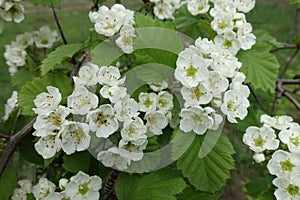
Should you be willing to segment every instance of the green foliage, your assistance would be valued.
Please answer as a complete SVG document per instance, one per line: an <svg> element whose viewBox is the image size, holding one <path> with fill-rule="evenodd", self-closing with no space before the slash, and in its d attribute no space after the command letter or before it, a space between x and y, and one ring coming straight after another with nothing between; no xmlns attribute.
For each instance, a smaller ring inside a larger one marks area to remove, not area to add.
<svg viewBox="0 0 300 200"><path fill-rule="evenodd" d="M220 193L209 193L201 191L196 190L191 187L187 187L183 192L183 193L177 196L177 200L218 200L220 197L221 196Z"/></svg>
<svg viewBox="0 0 300 200"><path fill-rule="evenodd" d="M211 151L206 157L199 159L199 151L201 147L204 140L205 136L197 136L192 143L189 148L184 154L177 162L178 169L182 170L184 177L188 178L189 182L197 189L203 191L212 193L220 190L225 185L226 181L230 176L230 170L234 168L234 161L232 157L234 151L229 140L225 136L221 136L216 144Z"/></svg>
<svg viewBox="0 0 300 200"><path fill-rule="evenodd" d="M46 87L49 86L53 86L59 88L59 90L63 98L62 103L63 105L66 101L67 96L71 94L72 90L72 87L68 77L65 75L61 73L58 72L54 74L50 73L49 73L45 76L41 78L36 78L32 81L27 83L20 91L19 96L19 103L22 108L23 108L22 113L25 115L34 115L34 113L31 109L35 107L34 102L33 102L37 95L41 93L41 92L45 92L47 91Z"/></svg>
<svg viewBox="0 0 300 200"><path fill-rule="evenodd" d="M7 167L2 175L0 179L0 198L1 200L5 200L9 199L9 195L10 197L13 193L15 186L16 188L18 178L17 177L17 173L16 169L9 167Z"/></svg>
<svg viewBox="0 0 300 200"><path fill-rule="evenodd" d="M299 6L300 8L300 0L286 0L290 3L288 4L296 4L298 8Z"/></svg>
<svg viewBox="0 0 300 200"><path fill-rule="evenodd" d="M60 0L29 0L30 2L37 5L41 5L45 6L52 7L52 4L54 8L59 8L60 6Z"/></svg>
<svg viewBox="0 0 300 200"><path fill-rule="evenodd" d="M169 29L175 29L173 23L169 21L164 21L157 19L159 18L154 18L148 15L144 15L139 13L136 13L135 16L135 28L153 27L157 27Z"/></svg>
<svg viewBox="0 0 300 200"><path fill-rule="evenodd" d="M25 69L21 69L16 72L12 77L12 85L17 88L20 89L23 87L26 82L31 81L34 77L34 75L29 70L24 68Z"/></svg>
<svg viewBox="0 0 300 200"><path fill-rule="evenodd" d="M254 30L255 37L256 35L256 40L257 42L261 42L266 43L274 47L279 48L284 47L286 43L278 42L276 38L271 35L265 30L256 30L255 32Z"/></svg>
<svg viewBox="0 0 300 200"><path fill-rule="evenodd" d="M176 200L176 197L174 196L182 192L186 186L184 180L181 178L179 173L171 169L165 168L165 169L150 173L141 175L135 174L132 175L123 173L119 176L118 181L115 188L117 196L119 200L152 200L156 199L167 200Z"/></svg>
<svg viewBox="0 0 300 200"><path fill-rule="evenodd" d="M269 53L271 46L265 43L256 43L250 50L246 51L240 51L237 56L243 64L241 71L245 73L246 77L246 82L251 84L256 89L261 89L264 91L268 91L273 94L275 89L276 80L278 76L279 68L280 66L277 59L273 54Z"/></svg>
<svg viewBox="0 0 300 200"><path fill-rule="evenodd" d="M246 184L246 186L248 193L252 196L257 198L259 196L266 191L266 188L270 189L269 188L271 187L267 187L265 186L270 186L274 177L269 175L269 176L264 177L262 178L258 178L254 180L253 180Z"/></svg>
<svg viewBox="0 0 300 200"><path fill-rule="evenodd" d="M64 155L63 158L63 165L62 165L64 169L70 172L76 173L81 170L81 171L88 172L89 166L90 166L91 156L89 152L88 151L84 151L82 152L78 152L74 154L70 155Z"/></svg>
<svg viewBox="0 0 300 200"><path fill-rule="evenodd" d="M42 62L42 65L40 65L42 77L50 71L54 69L57 64L59 64L65 59L69 57L71 57L79 50L82 45L83 44L66 44L68 45L64 45L60 46L49 54Z"/></svg>
<svg viewBox="0 0 300 200"><path fill-rule="evenodd" d="M31 135L27 135L22 141L20 145L20 156L27 161L31 163L37 164L38 165L42 165L44 164L44 160L41 155L38 154L34 147L34 137Z"/></svg>
<svg viewBox="0 0 300 200"><path fill-rule="evenodd" d="M180 8L176 14L176 18L174 20L174 24L176 28L181 28L194 25L198 23L199 21L199 19L191 14L187 9L187 5L185 4Z"/></svg>

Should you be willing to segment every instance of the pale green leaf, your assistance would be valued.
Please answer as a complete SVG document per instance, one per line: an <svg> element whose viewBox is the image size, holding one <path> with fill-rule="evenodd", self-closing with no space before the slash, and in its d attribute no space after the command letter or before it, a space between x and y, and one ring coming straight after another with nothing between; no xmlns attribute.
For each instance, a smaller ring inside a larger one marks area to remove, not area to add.
<svg viewBox="0 0 300 200"><path fill-rule="evenodd" d="M69 57L71 57L79 50L82 45L83 44L66 44L68 45L64 45L60 46L53 51L42 61L42 65L40 65L42 77L43 76L50 71L54 69L57 64L59 64L65 59Z"/></svg>
<svg viewBox="0 0 300 200"><path fill-rule="evenodd" d="M9 196L13 194L14 188L16 187L17 183L17 174L16 169L9 167L7 167L2 175L0 179L0 199L3 200L9 199Z"/></svg>
<svg viewBox="0 0 300 200"><path fill-rule="evenodd" d="M135 28L153 27L157 27L171 29L175 30L173 23L169 21L165 21L165 22L156 18L153 18L152 16L140 14L141 13L136 13L135 16Z"/></svg>
<svg viewBox="0 0 300 200"><path fill-rule="evenodd" d="M186 185L184 180L180 177L179 173L171 169L165 169L154 172L148 174L138 175L136 174L132 175L123 173L119 176L118 181L115 189L118 200L152 200L156 199L167 200L176 200L175 194L176 195L182 192Z"/></svg>
<svg viewBox="0 0 300 200"><path fill-rule="evenodd" d="M220 196L221 196L220 193L210 193L196 190L191 187L187 187L183 192L183 193L178 196L177 199L178 200L219 200Z"/></svg>
<svg viewBox="0 0 300 200"><path fill-rule="evenodd" d="M269 53L271 46L265 43L258 43L253 46L251 50L245 51L241 51L237 56L243 64L241 71L245 73L246 77L246 82L251 84L255 89L261 89L264 91L268 91L274 94L275 88L276 80L278 76L280 66L277 59L273 54Z"/></svg>
<svg viewBox="0 0 300 200"><path fill-rule="evenodd" d="M36 78L32 81L27 83L20 91L19 96L19 103L22 108L22 113L25 115L34 115L34 113L31 109L35 107L33 101L36 97L36 96L42 92L47 92L46 86L53 86L59 88L60 93L61 93L63 98L61 103L63 104L66 103L66 97L72 93L72 87L68 77L64 74L60 73L56 73L54 74L50 73L45 76L41 78Z"/></svg>
<svg viewBox="0 0 300 200"><path fill-rule="evenodd" d="M182 170L183 174L196 189L203 191L212 193L220 190L225 185L227 180L230 176L230 170L234 168L234 161L232 157L234 151L229 140L225 136L221 136L216 144L208 154L203 158L199 159L199 150L200 150L205 137L205 136L196 136L193 142L188 149L181 158L177 161L177 165L178 169Z"/></svg>
<svg viewBox="0 0 300 200"><path fill-rule="evenodd" d="M52 7L52 3L54 8L59 8L60 6L60 0L29 0L30 2L37 5L41 5L45 6Z"/></svg>

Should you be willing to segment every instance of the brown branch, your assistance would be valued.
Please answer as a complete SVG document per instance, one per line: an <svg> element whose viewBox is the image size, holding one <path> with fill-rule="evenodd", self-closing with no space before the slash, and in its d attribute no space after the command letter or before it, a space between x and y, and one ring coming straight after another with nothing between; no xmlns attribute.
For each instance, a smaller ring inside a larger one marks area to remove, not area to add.
<svg viewBox="0 0 300 200"><path fill-rule="evenodd" d="M93 11L95 9L97 12L99 9L99 4L98 6L99 0L93 0L93 4L94 4L92 8Z"/></svg>
<svg viewBox="0 0 300 200"><path fill-rule="evenodd" d="M55 21L61 36L64 43L65 44L67 44L67 41L61 26L58 18L56 14L55 7L54 9L53 1L51 0L51 4L52 12L54 16Z"/></svg>
<svg viewBox="0 0 300 200"><path fill-rule="evenodd" d="M9 161L13 155L18 145L25 136L30 133L33 129L33 125L36 119L37 118L35 118L14 135L11 136L5 149L1 157L0 168L0 178L3 173Z"/></svg>
<svg viewBox="0 0 300 200"><path fill-rule="evenodd" d="M72 85L74 85L74 82L73 77L77 75L81 66L82 66L82 64L90 59L90 51L86 51L76 63L70 75L70 80Z"/></svg>
<svg viewBox="0 0 300 200"><path fill-rule="evenodd" d="M247 85L249 88L251 93L256 101L260 108L260 109L264 111L263 107L261 103L261 102L253 89L250 84L247 83Z"/></svg>
<svg viewBox="0 0 300 200"><path fill-rule="evenodd" d="M0 132L0 138L5 138L3 139L9 140L11 136L4 133Z"/></svg>
<svg viewBox="0 0 300 200"><path fill-rule="evenodd" d="M297 45L297 48L293 54L290 58L288 62L286 64L284 68L280 74L279 77L279 79L283 78L283 77L285 74L287 70L293 61L296 57L299 52L300 49Z"/></svg>
<svg viewBox="0 0 300 200"><path fill-rule="evenodd" d="M287 91L283 88L280 80L279 79L277 86L277 90L279 91L281 95L286 97L290 102L294 104L294 105L297 109L298 110L300 111L300 103Z"/></svg>
<svg viewBox="0 0 300 200"><path fill-rule="evenodd" d="M287 44L283 47L281 47L275 48L270 50L270 53L273 53L280 50L297 49L296 48L298 47L295 45L291 45Z"/></svg>

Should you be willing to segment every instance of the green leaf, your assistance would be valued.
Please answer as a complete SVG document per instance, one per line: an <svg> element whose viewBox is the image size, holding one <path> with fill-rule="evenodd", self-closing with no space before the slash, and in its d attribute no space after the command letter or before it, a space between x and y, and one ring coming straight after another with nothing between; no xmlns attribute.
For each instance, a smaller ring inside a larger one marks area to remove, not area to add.
<svg viewBox="0 0 300 200"><path fill-rule="evenodd" d="M177 29L193 25L199 22L199 19L191 14L187 9L187 5L186 4L182 6L181 6L179 10L177 12L176 16L174 20L174 24Z"/></svg>
<svg viewBox="0 0 300 200"><path fill-rule="evenodd" d="M254 33L256 37L256 41L259 42L263 42L271 45L277 48L284 47L286 43L278 42L276 38L272 36L265 30L257 30L255 31L254 32Z"/></svg>
<svg viewBox="0 0 300 200"><path fill-rule="evenodd" d="M206 136L196 136L193 142L188 149L181 158L177 161L177 165L178 169L182 170L184 177L188 178L189 182L197 189L203 191L212 193L217 191L221 189L225 185L226 181L230 176L230 170L234 168L234 161L232 157L234 150L229 141L226 137L222 135L219 139L216 144L208 154L203 158L199 159L199 150L200 150L205 137Z"/></svg>
<svg viewBox="0 0 300 200"><path fill-rule="evenodd" d="M298 8L299 6L300 8L300 0L286 0L290 3L288 4L296 4Z"/></svg>
<svg viewBox="0 0 300 200"><path fill-rule="evenodd" d="M24 68L25 69L21 69L16 72L12 77L12 85L17 88L20 89L25 85L23 84L27 84L25 83L34 79L34 75L28 70Z"/></svg>
<svg viewBox="0 0 300 200"><path fill-rule="evenodd" d="M221 196L220 193L209 193L201 191L198 191L194 189L191 187L187 187L183 192L183 193L178 196L177 199L178 200L211 200L218 200L220 197Z"/></svg>
<svg viewBox="0 0 300 200"><path fill-rule="evenodd" d="M256 89L261 89L264 91L268 91L274 94L275 88L276 80L278 76L280 66L277 59L273 54L269 53L271 46L265 43L258 43L253 46L251 50L245 51L240 51L237 56L243 64L241 71L245 73L246 77L246 82L251 84Z"/></svg>
<svg viewBox="0 0 300 200"><path fill-rule="evenodd" d="M52 7L52 3L53 3L53 7L55 8L59 8L60 6L60 0L29 0L30 2L37 5L41 5L45 6Z"/></svg>
<svg viewBox="0 0 300 200"><path fill-rule="evenodd" d="M259 195L256 199L257 200L275 200L276 198L275 199L274 193L275 189L273 185L269 185L269 187Z"/></svg>
<svg viewBox="0 0 300 200"><path fill-rule="evenodd" d="M185 181L181 178L179 173L171 169L165 169L154 172L148 174L138 175L136 174L132 175L123 173L120 175L116 184L116 194L119 200L152 200L156 199L167 200L176 200L176 197L174 195L181 193L185 187Z"/></svg>
<svg viewBox="0 0 300 200"><path fill-rule="evenodd" d="M47 92L46 86L53 86L59 88L60 93L61 93L63 98L61 104L67 103L66 102L66 97L72 93L72 87L68 77L65 74L61 73L56 73L54 74L50 73L45 76L41 78L36 78L32 81L27 83L20 91L19 96L19 103L22 108L23 108L22 113L25 115L35 115L33 111L32 110L35 106L33 102L37 95L41 93L42 92Z"/></svg>
<svg viewBox="0 0 300 200"><path fill-rule="evenodd" d="M16 188L17 182L17 176L16 169L9 167L7 167L2 175L0 179L0 198L1 200L5 200L9 199L9 195L10 197L13 193L15 186Z"/></svg>
<svg viewBox="0 0 300 200"><path fill-rule="evenodd" d="M42 76L43 76L50 71L54 69L57 64L59 64L65 59L69 57L71 57L79 50L82 45L83 44L66 44L68 45L64 45L60 46L53 51L42 61L42 65L40 67Z"/></svg>
<svg viewBox="0 0 300 200"><path fill-rule="evenodd" d="M81 171L88 172L89 167L90 163L91 157L90 153L88 151L84 151L82 152L78 152L71 155L64 155L63 158L63 165L62 165L64 169L70 172L76 173L81 170Z"/></svg>
<svg viewBox="0 0 300 200"><path fill-rule="evenodd" d="M156 18L154 18L148 15L144 15L139 13L136 13L135 16L135 28L153 27L157 27L171 29L175 29L174 25L169 21L165 21L165 22Z"/></svg>
<svg viewBox="0 0 300 200"><path fill-rule="evenodd" d="M20 145L20 156L27 161L31 163L37 164L38 165L42 165L44 164L44 160L41 155L38 154L34 147L34 141L35 137L31 135L27 135L22 141Z"/></svg>
<svg viewBox="0 0 300 200"><path fill-rule="evenodd" d="M256 198L261 195L262 195L262 193L266 192L266 186L270 186L272 185L272 181L274 178L273 176L269 175L267 176L262 178L258 178L254 180L253 180L246 184L247 192L252 196L256 197ZM270 188L272 187L267 187Z"/></svg>

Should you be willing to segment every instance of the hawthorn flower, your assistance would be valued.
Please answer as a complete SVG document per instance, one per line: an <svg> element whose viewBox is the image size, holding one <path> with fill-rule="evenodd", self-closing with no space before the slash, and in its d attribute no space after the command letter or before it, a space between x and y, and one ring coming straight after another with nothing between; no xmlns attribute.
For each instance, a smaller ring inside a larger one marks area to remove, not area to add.
<svg viewBox="0 0 300 200"><path fill-rule="evenodd" d="M203 107L197 106L192 106L194 107L187 108L183 108L179 114L181 118L180 123L180 129L186 133L192 131L199 135L203 135L207 130L212 128L214 124L214 119L209 115L212 111L213 109L209 107L201 108Z"/></svg>
<svg viewBox="0 0 300 200"><path fill-rule="evenodd" d="M164 80L165 81L158 82L154 82L148 83L149 86L153 91L158 92L162 91L164 89L168 88L168 82Z"/></svg>
<svg viewBox="0 0 300 200"><path fill-rule="evenodd" d="M51 182L45 178L40 178L38 184L37 183L34 187L33 185L33 190L32 192L36 200L42 200L46 198L49 194L55 191L55 187L57 187Z"/></svg>
<svg viewBox="0 0 300 200"><path fill-rule="evenodd" d="M223 76L220 72L214 71L210 71L209 73L209 77L208 81L209 85L209 89L213 96L214 97L221 97L221 94L226 91L229 85L229 83L228 79Z"/></svg>
<svg viewBox="0 0 300 200"><path fill-rule="evenodd" d="M104 166L113 168L121 171L126 170L131 163L131 159L120 156L119 149L115 147L112 147L106 151L102 151L98 153L97 158Z"/></svg>
<svg viewBox="0 0 300 200"><path fill-rule="evenodd" d="M5 113L3 117L2 118L5 122L8 119L10 114L12 113L16 106L18 106L18 93L17 91L13 91L12 95L11 96L7 101L7 102L4 107L4 111Z"/></svg>
<svg viewBox="0 0 300 200"><path fill-rule="evenodd" d="M256 153L253 155L253 159L256 163L260 163L264 161L265 161L265 157L263 153Z"/></svg>
<svg viewBox="0 0 300 200"><path fill-rule="evenodd" d="M206 56L210 56L210 54L214 51L215 45L212 41L207 39L208 38L204 38L198 37L200 38L197 38L195 42L195 46L199 49L202 54Z"/></svg>
<svg viewBox="0 0 300 200"><path fill-rule="evenodd" d="M33 44L34 42L33 36L32 33L26 32L22 34L19 34L16 38L16 44L23 47L25 49L29 46Z"/></svg>
<svg viewBox="0 0 300 200"><path fill-rule="evenodd" d="M23 5L18 4L14 2L7 1L3 3L3 8L4 8L2 12L2 18L6 21L13 21L17 23L19 23L24 20L24 9Z"/></svg>
<svg viewBox="0 0 300 200"><path fill-rule="evenodd" d="M251 150L257 153L261 152L265 150L275 150L277 149L279 145L279 141L276 137L275 131L273 129L266 125L264 125L264 126L260 128L253 126L251 126L246 129L246 133L243 136L243 142L250 147Z"/></svg>
<svg viewBox="0 0 300 200"><path fill-rule="evenodd" d="M17 71L18 67L21 67L25 65L26 63L26 59L27 53L23 47L14 42L10 45L5 45L5 47L4 58L6 59L6 63L9 67L9 71L11 75L15 74Z"/></svg>
<svg viewBox="0 0 300 200"><path fill-rule="evenodd" d="M196 106L200 105L207 104L212 100L212 95L208 86L204 83L201 83L197 86L192 88L188 88L184 86L182 87L181 92L182 95L185 101L184 106L185 107Z"/></svg>
<svg viewBox="0 0 300 200"><path fill-rule="evenodd" d="M238 11L240 11L246 13L250 12L255 6L255 0L235 0L234 3Z"/></svg>
<svg viewBox="0 0 300 200"><path fill-rule="evenodd" d="M211 28L215 31L216 31L218 35L223 34L228 31L232 31L233 29L234 24L232 18L232 14L230 13L217 13L219 14L215 15L213 21L211 23Z"/></svg>
<svg viewBox="0 0 300 200"><path fill-rule="evenodd" d="M240 50L241 46L240 42L237 37L236 33L232 31L227 31L223 33L225 34L219 35L217 35L214 39L214 43L219 46L220 46L225 49L227 49L234 55L236 55L239 50Z"/></svg>
<svg viewBox="0 0 300 200"><path fill-rule="evenodd" d="M120 80L121 76L119 69L117 67L113 66L104 66L100 67L98 75L98 82L102 85L114 86L118 86L124 83L125 82L125 78L121 79Z"/></svg>
<svg viewBox="0 0 300 200"><path fill-rule="evenodd" d="M195 15L207 13L209 9L209 4L208 0L188 0L187 3L187 8L190 13L195 16Z"/></svg>
<svg viewBox="0 0 300 200"><path fill-rule="evenodd" d="M300 174L300 158L298 154L292 153L287 152L282 150L278 150L273 153L272 157L269 161L267 165L268 171L269 169L270 174L275 175L279 177L290 177L295 175Z"/></svg>
<svg viewBox="0 0 300 200"><path fill-rule="evenodd" d="M127 158L134 161L137 161L142 159L144 154L143 155L143 150L146 149L147 143L148 143L147 138L140 138L133 140L128 140L123 138L123 139L120 140L119 145L119 152L121 157Z"/></svg>
<svg viewBox="0 0 300 200"><path fill-rule="evenodd" d="M300 199L300 176L298 175L291 177L279 177L275 178L272 182L277 188L274 193L276 199L285 199L296 200Z"/></svg>
<svg viewBox="0 0 300 200"><path fill-rule="evenodd" d="M26 179L21 179L23 180L19 180L17 183L19 187L14 189L14 192L12 196L11 195L11 200L27 200L27 194L31 193L32 191L32 184L30 180Z"/></svg>
<svg viewBox="0 0 300 200"><path fill-rule="evenodd" d="M41 137L34 145L37 152L45 159L51 158L60 150L62 146L62 142L59 134L55 135L54 135L51 134L44 137Z"/></svg>
<svg viewBox="0 0 300 200"><path fill-rule="evenodd" d="M138 139L143 139L148 137L145 135L147 131L147 127L144 124L142 120L138 117L137 117L134 119L128 120L124 122L123 127L121 130L121 135L124 140L128 141L132 141Z"/></svg>
<svg viewBox="0 0 300 200"><path fill-rule="evenodd" d="M82 86L76 86L72 94L67 99L67 103L69 108L70 107L72 112L70 113L83 115L88 113L91 109L95 109L98 105L98 100L99 102L97 95L88 91L89 90Z"/></svg>
<svg viewBox="0 0 300 200"><path fill-rule="evenodd" d="M96 136L98 137L102 137L107 138L116 131L119 127L118 122L114 115L114 110L112 106L108 104L103 104L105 105L102 105L97 109L88 113L87 118L87 120L89 123L90 130L96 132Z"/></svg>
<svg viewBox="0 0 300 200"><path fill-rule="evenodd" d="M173 13L175 12L175 8L169 3L163 2L158 2L155 4L154 11L155 16L162 20L165 19L174 19Z"/></svg>
<svg viewBox="0 0 300 200"><path fill-rule="evenodd" d="M148 112L152 112L156 110L156 105L158 100L158 96L154 93L142 93L144 92L140 93L138 99L139 97L139 110L147 113Z"/></svg>
<svg viewBox="0 0 300 200"><path fill-rule="evenodd" d="M166 91L162 91L158 93L157 98L157 108L162 111L166 113L167 112L171 110L172 108L173 110L173 95Z"/></svg>
<svg viewBox="0 0 300 200"><path fill-rule="evenodd" d="M290 126L288 129L280 131L279 136L280 140L285 144L287 145L290 152L296 153L300 153L300 128L299 124L293 123L292 122Z"/></svg>
<svg viewBox="0 0 300 200"><path fill-rule="evenodd" d="M252 32L252 27L250 23L244 23L244 24L239 26L238 29L237 34L237 38L239 41L243 50L247 50L251 48L256 42L256 37Z"/></svg>
<svg viewBox="0 0 300 200"><path fill-rule="evenodd" d="M75 176L71 177L70 181L66 186L64 192L65 195L71 199L80 199L84 200L95 199L95 200L100 198L100 195L99 190L101 189L102 185L102 179L99 177L95 175L94 176L90 176L81 171L79 171Z"/></svg>
<svg viewBox="0 0 300 200"><path fill-rule="evenodd" d="M135 24L134 19L134 11L132 11L128 9L127 9L121 4L114 4L111 8L112 11L116 13L118 13L119 17L122 19L122 23L124 26L127 25L131 25L131 26Z"/></svg>
<svg viewBox="0 0 300 200"><path fill-rule="evenodd" d="M147 125L150 131L151 132L155 135L159 135L163 134L162 129L164 129L168 124L168 119L162 111L154 111L156 112L147 113L145 116L146 121L147 121L146 125Z"/></svg>
<svg viewBox="0 0 300 200"><path fill-rule="evenodd" d="M54 43L58 41L58 34L56 30L52 31L49 27L45 26L44 26L39 29L39 30L34 32L34 39L35 45L39 48L52 48Z"/></svg>
<svg viewBox="0 0 300 200"><path fill-rule="evenodd" d="M128 25L125 25L121 28L120 33L120 37L116 40L116 44L120 47L123 52L127 54L131 54L132 53L134 49L133 48L133 38L137 36L134 33L134 29L133 27Z"/></svg>
<svg viewBox="0 0 300 200"><path fill-rule="evenodd" d="M119 101L114 105L114 109L116 112L116 118L120 121L124 121L129 120L138 116L139 114L138 109L139 111L139 105L134 99L129 97L129 95L123 98L123 99Z"/></svg>
<svg viewBox="0 0 300 200"><path fill-rule="evenodd" d="M260 122L263 123L264 123L274 128L279 130L283 130L287 129L290 125L290 124L293 120L292 117L284 115L282 116L278 116L272 117L265 114L263 114L262 116L261 114Z"/></svg>
<svg viewBox="0 0 300 200"><path fill-rule="evenodd" d="M62 143L62 149L68 156L76 151L82 151L86 150L89 146L90 145L91 137L89 134L89 127L87 124L83 123L76 122L70 121L65 121L60 132L61 133Z"/></svg>
<svg viewBox="0 0 300 200"><path fill-rule="evenodd" d="M86 63L80 68L80 69L78 73L78 77L76 77L74 76L73 78L76 86L93 86L97 85L98 81L97 72L98 74L99 69L100 68L96 65L90 62Z"/></svg>
<svg viewBox="0 0 300 200"><path fill-rule="evenodd" d="M44 92L43 92L36 96L34 103L36 107L37 108L33 108L33 111L37 114L46 114L56 109L57 109L58 106L62 98L58 88L51 86L47 86L47 89L48 93Z"/></svg>
<svg viewBox="0 0 300 200"><path fill-rule="evenodd" d="M127 93L127 89L126 87L114 86L109 87L111 86L104 85L100 90L100 93L102 97L107 98L109 99L111 103L116 103L120 101L128 95Z"/></svg>

